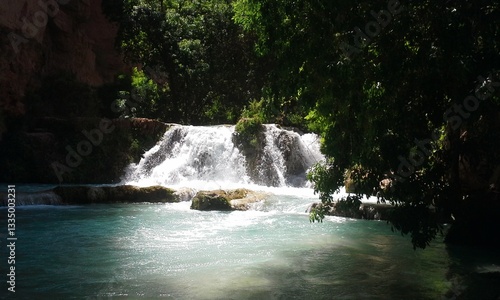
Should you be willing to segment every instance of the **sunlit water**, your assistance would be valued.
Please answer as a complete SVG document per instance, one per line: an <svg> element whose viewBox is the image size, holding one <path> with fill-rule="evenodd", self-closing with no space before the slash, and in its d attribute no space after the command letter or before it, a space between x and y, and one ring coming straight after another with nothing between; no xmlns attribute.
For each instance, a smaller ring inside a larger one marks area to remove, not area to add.
<svg viewBox="0 0 500 300"><path fill-rule="evenodd" d="M275 195L246 212L203 212L189 210L189 202L163 205L143 204L77 206L29 206L17 208L16 221L17 242L16 253L16 295L18 299L143 298L196 299L452 299L456 295L462 295L461 299L495 299L499 296L498 274L499 258L488 252L475 253L459 249L449 252L440 241L423 251L414 251L408 239L393 233L385 222L354 220L330 217L320 224L311 224L303 211L313 199L305 196ZM5 280L0 295L7 295ZM1 207L0 214L5 215L7 210ZM7 263L2 260L2 274Z"/></svg>
<svg viewBox="0 0 500 300"><path fill-rule="evenodd" d="M317 136L301 135L266 124L266 153L256 165L261 181L269 177L268 187L256 185L246 168L247 160L233 143L234 126L197 127L177 126L167 132L159 144L147 151L139 163L131 166L122 183L146 186L159 184L177 189L205 190L246 187L267 194L265 201L254 204L248 212L204 212L189 210L190 203L69 206L32 205L16 206L16 294L8 293L5 275L0 286L0 298L33 299L106 299L110 298L169 299L459 299L497 299L500 295L500 260L497 254L483 250L447 248L438 240L427 249L414 251L408 238L392 232L385 222L357 220L328 217L320 224L311 224L305 210L318 199L308 187L303 170L322 159ZM18 196L19 204L60 203L47 198L54 197L53 193ZM44 185L28 186L17 185L17 192L38 192L53 187ZM7 273L7 248L1 245L0 275ZM6 222L7 210L4 206L0 211L2 225L0 241L6 241ZM286 168L286 159L293 162L294 171ZM362 201L377 201L372 197Z"/></svg>

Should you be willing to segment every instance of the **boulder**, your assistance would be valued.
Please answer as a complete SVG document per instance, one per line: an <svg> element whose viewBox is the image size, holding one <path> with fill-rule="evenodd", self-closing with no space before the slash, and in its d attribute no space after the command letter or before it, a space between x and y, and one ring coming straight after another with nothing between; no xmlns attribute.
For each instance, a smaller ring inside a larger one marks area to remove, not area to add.
<svg viewBox="0 0 500 300"><path fill-rule="evenodd" d="M198 192L196 196L192 199L191 209L198 210L216 210L225 211L232 210L231 204L228 199L224 196L217 193L211 192Z"/></svg>
<svg viewBox="0 0 500 300"><path fill-rule="evenodd" d="M61 198L51 190L46 191L28 192L22 192L16 191L15 206L33 205L61 205ZM4 192L0 192L0 206L8 206L8 194Z"/></svg>
<svg viewBox="0 0 500 300"><path fill-rule="evenodd" d="M243 189L237 189L233 190L225 190L203 191L198 192L192 201L191 209L207 211L214 210L224 211L239 210L247 210L249 205L249 204L263 200L266 194Z"/></svg>

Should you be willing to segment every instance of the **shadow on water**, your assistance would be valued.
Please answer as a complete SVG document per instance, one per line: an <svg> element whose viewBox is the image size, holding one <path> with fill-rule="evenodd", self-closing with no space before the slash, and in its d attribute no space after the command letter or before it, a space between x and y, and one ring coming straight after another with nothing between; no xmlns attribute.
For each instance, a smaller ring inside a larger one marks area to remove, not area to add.
<svg viewBox="0 0 500 300"><path fill-rule="evenodd" d="M447 276L451 283L451 286L446 295L445 299L483 299L500 300L500 254L497 249L479 248L460 246L447 246L446 249L450 258L450 264Z"/></svg>
<svg viewBox="0 0 500 300"><path fill-rule="evenodd" d="M301 253L282 251L283 264L279 264L262 266L256 271L262 285L239 286L227 292L228 297L223 299L419 299L468 300L487 299L500 300L500 255L494 250L457 247L446 247L440 244L422 251L413 252L407 251L400 247L409 247L404 243L400 245L394 244L382 236L372 238L370 244L375 245L367 253L366 248L344 246L306 250ZM372 244L376 238L378 243Z"/></svg>
<svg viewBox="0 0 500 300"><path fill-rule="evenodd" d="M357 243L348 243L303 250L299 252L284 250L279 254L281 261L268 263L261 265L254 270L254 276L259 279L252 285L245 282L226 292L227 299L441 299L451 285L446 278L448 263L443 245L438 243L423 251L413 251L407 239L389 234L376 234L369 236ZM366 226L366 222L360 222L361 226Z"/></svg>

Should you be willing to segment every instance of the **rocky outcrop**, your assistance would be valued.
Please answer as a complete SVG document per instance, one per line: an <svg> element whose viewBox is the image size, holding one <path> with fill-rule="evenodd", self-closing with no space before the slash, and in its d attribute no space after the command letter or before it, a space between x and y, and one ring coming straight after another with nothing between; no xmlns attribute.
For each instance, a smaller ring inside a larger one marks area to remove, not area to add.
<svg viewBox="0 0 500 300"><path fill-rule="evenodd" d="M29 192L22 192L16 191L15 198L15 206L32 205L62 205L61 197L56 194L53 190L45 190L47 191ZM0 192L0 206L8 206L8 194L4 192Z"/></svg>
<svg viewBox="0 0 500 300"><path fill-rule="evenodd" d="M238 189L234 190L226 190L204 191L198 192L192 201L191 209L207 211L212 210L224 211L239 210L247 210L249 204L263 200L266 194L251 191L246 189Z"/></svg>
<svg viewBox="0 0 500 300"><path fill-rule="evenodd" d="M184 202L190 201L196 196L197 192L195 189L191 188L179 188L181 189L177 189L174 194L179 198L179 201Z"/></svg>
<svg viewBox="0 0 500 300"><path fill-rule="evenodd" d="M327 211L326 215L358 219L375 220L388 220L394 208L392 205L386 204L364 203L357 205L347 205L341 202L335 202L330 205L328 205L326 211ZM312 203L305 212L310 213L314 209L320 209L325 205L321 203Z"/></svg>
<svg viewBox="0 0 500 300"><path fill-rule="evenodd" d="M276 125L272 124L265 124L263 125L252 125L250 132L240 132L236 131L233 137L233 142L245 157L246 161L247 172L253 182L261 185L272 186L286 186L303 187L306 183L306 172L312 165L323 158L315 157L313 151L301 141L301 133L296 130L291 128L283 129ZM248 119L242 118L239 123ZM236 128L238 131L238 124Z"/></svg>
<svg viewBox="0 0 500 300"><path fill-rule="evenodd" d="M101 7L102 0L6 0L0 2L0 52L3 56L0 60L0 103L4 116L17 116L25 114L25 106L23 98L28 90L36 89L43 77L63 73L74 74L77 81L93 86L98 86L108 82L112 82L117 72L125 70L125 65L122 61L121 55L115 50L115 40L119 26L110 22L103 13Z"/></svg>
<svg viewBox="0 0 500 300"><path fill-rule="evenodd" d="M170 203L179 202L183 200L174 190L160 186L142 187L138 187L129 185L113 186L59 186L49 190L37 192L16 192L16 205L74 205L97 204L124 203ZM7 206L7 195L4 193L0 193L0 206Z"/></svg>
<svg viewBox="0 0 500 300"><path fill-rule="evenodd" d="M372 220L388 220L394 208L392 205L386 204L385 204L384 204L363 203L362 205L361 203L359 210L361 214L361 218L363 219Z"/></svg>
<svg viewBox="0 0 500 300"><path fill-rule="evenodd" d="M168 203L179 202L179 197L175 195L175 191L171 189L159 186L143 187L138 187L127 185L113 187L109 186L100 187L84 186L61 186L54 188L53 192L61 198L61 204L93 204L116 203L141 203L145 202L150 203Z"/></svg>
<svg viewBox="0 0 500 300"><path fill-rule="evenodd" d="M0 181L7 182L67 183L114 183L119 182L129 164L139 160L144 150L153 147L171 125L154 120L139 118L116 119L94 118L78 118L66 119L48 117L35 120L32 124L31 132L8 132L0 143L0 169L10 172L0 172Z"/></svg>

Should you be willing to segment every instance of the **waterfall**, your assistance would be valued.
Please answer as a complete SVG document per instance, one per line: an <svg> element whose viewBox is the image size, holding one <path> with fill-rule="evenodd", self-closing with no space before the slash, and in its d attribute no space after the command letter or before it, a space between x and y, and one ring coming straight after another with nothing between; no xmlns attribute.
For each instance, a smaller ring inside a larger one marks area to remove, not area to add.
<svg viewBox="0 0 500 300"><path fill-rule="evenodd" d="M189 186L188 182L200 181L249 183L245 168L245 158L235 146L232 141L234 126L212 126L208 127L186 126L176 126L167 131L159 143L145 154L142 160L136 165L131 166L125 180L129 182L160 184L165 185L182 185Z"/></svg>
<svg viewBox="0 0 500 300"><path fill-rule="evenodd" d="M308 169L315 163L323 159L319 149L318 137L313 134L300 134L296 132L279 128L275 125L269 124L264 126L260 137L259 148L251 151L253 155L248 155L248 150L235 142L235 127L226 125L214 126L175 126L167 131L158 144L144 154L139 163L130 165L123 181L130 184L145 185L159 184L166 186L189 186L202 182L212 182L219 186L257 184L267 186L282 187L286 186L303 187L308 185L305 176Z"/></svg>
<svg viewBox="0 0 500 300"><path fill-rule="evenodd" d="M257 170L260 178L264 184L275 186L286 186L286 181L285 174L287 170L284 156L284 152L280 147L279 137L282 131L274 125L265 125L265 143L263 151L263 158Z"/></svg>

